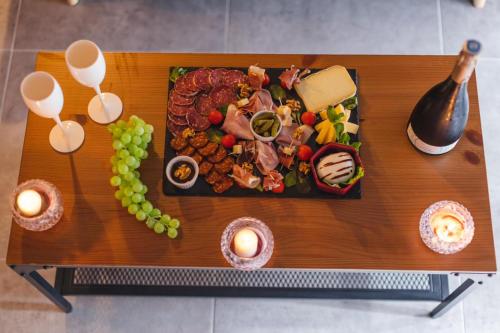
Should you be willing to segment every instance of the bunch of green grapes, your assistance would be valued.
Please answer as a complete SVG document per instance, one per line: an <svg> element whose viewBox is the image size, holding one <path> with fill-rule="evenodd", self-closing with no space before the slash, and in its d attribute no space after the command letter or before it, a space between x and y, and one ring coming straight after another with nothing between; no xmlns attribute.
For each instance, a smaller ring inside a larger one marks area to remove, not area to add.
<svg viewBox="0 0 500 333"><path fill-rule="evenodd" d="M153 126L145 123L142 119L134 115L130 117L128 122L121 120L115 123L108 125L108 131L113 135L113 147L116 153L111 157L112 171L114 175L110 179L110 184L118 189L115 193L115 198L121 201L122 206L127 208L129 213L135 216L138 221L144 221L148 227L158 234L166 233L170 238L176 238L178 234L178 230L180 223L179 219L172 218L167 214L162 214L160 210L153 207L152 203L145 198L148 188L140 179L140 174L137 169L141 166L141 161L148 157L147 147L152 138Z"/></svg>

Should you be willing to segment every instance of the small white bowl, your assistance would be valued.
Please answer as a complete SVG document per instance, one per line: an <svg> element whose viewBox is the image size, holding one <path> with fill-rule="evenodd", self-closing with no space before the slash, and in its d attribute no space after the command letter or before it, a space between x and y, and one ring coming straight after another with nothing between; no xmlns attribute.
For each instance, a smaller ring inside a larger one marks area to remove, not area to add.
<svg viewBox="0 0 500 333"><path fill-rule="evenodd" d="M167 178L173 185L181 189L188 189L192 187L195 183L198 177L199 173L199 169L198 165L194 159L188 156L178 156L170 160L165 169ZM173 165L178 162L183 162L181 161L188 163L192 165L194 169L194 174L193 178L189 181L184 183L178 183L171 177L171 173Z"/></svg>
<svg viewBox="0 0 500 333"><path fill-rule="evenodd" d="M273 111L263 110L256 113L251 117L250 122L250 128L252 133L257 140L265 142L270 142L274 140L280 133L283 127L281 118ZM258 134L253 130L253 128L252 124L255 119L265 113L271 113L275 114L276 118L279 122L279 127L276 136L273 136L265 137Z"/></svg>

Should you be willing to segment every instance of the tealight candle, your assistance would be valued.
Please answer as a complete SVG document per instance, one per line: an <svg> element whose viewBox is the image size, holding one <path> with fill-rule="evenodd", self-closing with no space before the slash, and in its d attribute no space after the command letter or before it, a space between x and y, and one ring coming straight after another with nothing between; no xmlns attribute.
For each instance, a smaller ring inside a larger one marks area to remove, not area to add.
<svg viewBox="0 0 500 333"><path fill-rule="evenodd" d="M24 216L31 217L37 215L41 212L43 200L41 195L37 191L33 190L23 190L17 197L16 204L19 210Z"/></svg>
<svg viewBox="0 0 500 333"><path fill-rule="evenodd" d="M234 246L235 252L238 256L248 258L254 257L256 255L258 247L258 237L256 233L252 229L248 228L243 228L237 232L234 238Z"/></svg>
<svg viewBox="0 0 500 333"><path fill-rule="evenodd" d="M441 240L447 242L456 242L461 240L464 236L464 222L462 218L456 214L446 211L439 211L432 217L430 222L433 230L437 237Z"/></svg>

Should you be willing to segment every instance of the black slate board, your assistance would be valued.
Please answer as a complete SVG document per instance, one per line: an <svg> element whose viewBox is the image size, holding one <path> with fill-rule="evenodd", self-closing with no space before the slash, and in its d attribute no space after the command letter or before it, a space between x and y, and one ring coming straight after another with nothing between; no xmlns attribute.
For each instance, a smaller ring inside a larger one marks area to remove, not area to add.
<svg viewBox="0 0 500 333"><path fill-rule="evenodd" d="M361 199L361 181L356 184L345 197L323 192L316 188L312 175L309 175L309 182L311 187L311 191L307 193L299 193L296 189L296 187L286 188L284 192L280 194L276 194L270 191L260 192L256 190L246 189L242 189L236 184L227 191L221 194L215 193L210 185L206 183L203 177L199 177L194 186L186 190L179 189L171 184L166 177L165 170L166 166L170 160L176 156L175 151L170 147L169 143L173 136L167 129L165 140L164 165L162 174L163 182L163 191L166 196L210 196L233 197L255 197L308 198L337 199ZM279 84L278 76L283 72L284 68L266 68L266 73L270 76L271 84ZM359 124L359 104L351 113L349 121L353 123ZM315 132L311 137L307 143L316 152L321 146L314 141L318 133ZM357 72L353 69L347 69L356 86L358 86ZM293 89L287 92L287 96L301 100ZM351 134L351 142L360 141L359 132L355 135ZM174 83L169 81L168 91L174 88ZM228 68L229 69L237 69L246 73L247 68ZM286 174L287 169L283 167L282 174ZM319 71L319 69L311 69L313 73ZM191 71L198 68L186 68ZM167 114L164 118L168 121ZM171 71L176 67L171 67ZM278 168L280 171L281 164Z"/></svg>

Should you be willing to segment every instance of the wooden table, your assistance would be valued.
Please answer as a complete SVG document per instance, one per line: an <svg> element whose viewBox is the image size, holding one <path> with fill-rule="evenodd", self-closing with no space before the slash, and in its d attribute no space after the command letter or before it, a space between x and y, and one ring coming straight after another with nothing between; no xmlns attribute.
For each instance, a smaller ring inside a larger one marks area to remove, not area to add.
<svg viewBox="0 0 500 333"><path fill-rule="evenodd" d="M150 191L149 198L157 207L182 221L181 236L176 241L155 234L128 214L114 198L109 181L111 174L109 158L113 153L110 135L104 127L93 122L87 117L87 104L94 92L78 84L70 75L61 52L42 52L37 59L36 69L51 72L59 82L66 98L62 118L78 120L86 130L85 144L75 153L68 155L56 153L48 143L48 133L54 122L29 113L19 181L40 177L53 183L63 192L65 213L58 225L49 231L38 233L24 230L12 223L7 259L8 264L16 267L69 266L227 267L219 246L221 233L230 221L241 216L254 216L266 222L272 230L276 241L274 255L266 267L296 269L420 271L438 273L459 272L492 273L496 271L495 257L475 75L469 85L470 113L466 134L453 151L443 156L427 156L416 151L407 140L405 129L410 112L421 95L430 87L447 76L454 65L455 56L363 56L119 53L106 53L107 73L101 90L117 93L124 103L124 119L135 113L156 128L149 159L141 166L141 174ZM208 197L166 197L162 192L161 179L163 163L168 75L170 66L226 66L245 67L257 63L263 67L286 67L292 64L317 68L338 64L358 70L361 118L362 157L367 175L362 181L362 200L226 198ZM433 253L421 241L418 229L419 216L431 203L444 199L458 201L469 209L475 220L475 237L471 244L459 254L445 256Z"/></svg>

